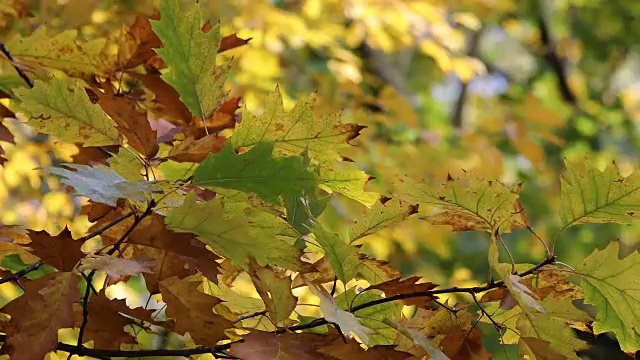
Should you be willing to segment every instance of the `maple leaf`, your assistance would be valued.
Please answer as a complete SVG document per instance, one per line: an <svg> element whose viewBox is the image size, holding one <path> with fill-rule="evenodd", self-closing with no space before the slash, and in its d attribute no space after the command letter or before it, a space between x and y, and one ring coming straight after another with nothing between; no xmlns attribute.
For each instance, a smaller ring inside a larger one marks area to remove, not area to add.
<svg viewBox="0 0 640 360"><path fill-rule="evenodd" d="M219 254L231 260L243 269L247 269L247 259L253 258L262 266L269 264L285 267L291 269L298 269L300 265L299 252L288 243L276 236L279 229L275 228L276 234L270 228L255 228L246 216L240 213L236 213L228 217L224 215L222 203L217 199L202 203L198 203L194 192L190 192L181 206L170 210L165 219L167 227L179 232L188 232L196 234L201 241L210 246Z"/></svg>
<svg viewBox="0 0 640 360"><path fill-rule="evenodd" d="M124 178L106 166L100 166L92 167L84 165L70 164L61 164L77 171L71 171L63 168L55 167L49 167L48 171L53 174L61 177L61 182L74 188L76 195L85 196L94 201L103 203L108 205L115 206L118 199L122 198L129 199L140 202L144 202L147 196L154 190L156 182L138 181L129 181Z"/></svg>
<svg viewBox="0 0 640 360"><path fill-rule="evenodd" d="M106 75L114 59L105 52L106 39L100 38L79 44L77 40L78 30L67 30L57 34L53 37L49 35L46 26L39 26L33 33L26 37L16 36L9 41L6 45L13 57L24 63L35 67L40 66L62 70L70 76L76 76L80 77L84 74L93 74Z"/></svg>
<svg viewBox="0 0 640 360"><path fill-rule="evenodd" d="M99 99L99 105L111 118L117 125L118 130L127 140L129 145L147 158L151 158L157 154L159 147L156 142L157 136L157 132L152 129L148 120L146 111L139 111L134 101L124 96L116 96L113 91L110 84L103 84L105 92L95 89L94 92Z"/></svg>
<svg viewBox="0 0 640 360"><path fill-rule="evenodd" d="M24 283L25 294L4 307L3 311L11 316L11 321L2 329L7 335L6 341L2 348L2 352L9 355L14 359L43 359L48 352L55 350L58 340L58 329L73 326L73 303L79 299L78 282L79 278L76 274L69 272L56 272L37 279Z"/></svg>
<svg viewBox="0 0 640 360"><path fill-rule="evenodd" d="M425 208L430 208L432 213L423 217L423 219L434 225L450 225L453 231L483 230L493 233L497 230L501 232L508 232L515 228L525 227L529 224L518 198L519 185L513 191L498 181L480 179L466 173L465 177L458 179L449 178L447 182L438 188L423 184L416 184L412 181L403 181L399 186L399 191L411 201L417 201L421 204L426 204Z"/></svg>
<svg viewBox="0 0 640 360"><path fill-rule="evenodd" d="M181 99L193 115L201 119L207 119L222 102L226 94L223 88L228 70L230 65L216 66L216 55L220 45L221 37L219 24L214 25L208 32L202 32L202 11L198 4L186 13L179 0L162 0L159 5L161 16L160 21L151 21L153 29L163 43L164 47L156 50L168 67L168 71L161 76L165 81L178 91Z"/></svg>
<svg viewBox="0 0 640 360"><path fill-rule="evenodd" d="M143 219L127 237L127 243L133 245L133 253L135 257L156 260L154 266L152 266L153 272L144 274L147 286L152 293L158 290L158 281L174 276L182 277L194 274L199 271L211 281L217 281L217 276L219 272L217 260L220 259L192 234L175 232L168 229L165 225L165 218L157 213L153 213ZM103 242L107 245L111 245L117 242L132 226L134 219L127 219L105 231L102 235ZM110 212L93 225L90 230L94 231L123 213L119 210Z"/></svg>
<svg viewBox="0 0 640 360"><path fill-rule="evenodd" d="M145 321L150 320L152 311L141 309L131 310L125 305L124 301L118 300L110 300L102 293L91 297L88 306L88 323L86 324L84 336L94 341L94 346L101 348L111 348L119 346L121 344L132 343L134 338L123 330L125 326L132 324L132 320L125 317L120 313L131 314L135 314ZM74 325L78 327L83 323L83 310L81 304L75 304L74 310Z"/></svg>
<svg viewBox="0 0 640 360"><path fill-rule="evenodd" d="M151 263L147 261L142 261L134 259L127 259L115 257L110 255L94 254L88 254L82 261L78 269L79 271L83 272L89 270L100 270L104 272L115 281L119 280L122 276L131 276L146 272L150 272Z"/></svg>
<svg viewBox="0 0 640 360"><path fill-rule="evenodd" d="M273 157L273 143L261 142L244 154L239 155L235 153L232 147L228 143L218 154L210 154L194 171L192 184L212 188L224 188L254 193L270 203L279 204L281 195L292 196L300 196L315 189L318 185L318 180L315 174L308 170L300 157L295 156L280 158Z"/></svg>
<svg viewBox="0 0 640 360"><path fill-rule="evenodd" d="M263 300L272 321L276 324L287 319L296 307L297 303L297 299L293 294L291 290L292 281L290 276L282 275L278 275L273 269L266 267L260 267L251 258L249 274L258 293Z"/></svg>
<svg viewBox="0 0 640 360"><path fill-rule="evenodd" d="M29 124L39 131L56 136L63 141L71 143L82 143L86 146L96 146L120 144L120 136L111 119L102 110L99 105L92 104L79 79L57 78L48 83L36 80L32 89L15 89L16 96L21 101L20 109L30 117Z"/></svg>
<svg viewBox="0 0 640 360"><path fill-rule="evenodd" d="M69 230L66 228L59 234L53 237L44 231L37 231L30 230L28 234L31 241L28 246L30 247L33 254L39 257L41 261L55 268L60 271L69 272L73 270L78 262L84 257L84 253L80 250L84 242L73 239Z"/></svg>
<svg viewBox="0 0 640 360"><path fill-rule="evenodd" d="M123 26L118 37L119 41L118 52L118 63L120 70L125 69L133 68L145 62L155 55L155 51L153 49L162 46L162 42L153 31L149 19L137 16L134 22L129 29Z"/></svg>
<svg viewBox="0 0 640 360"><path fill-rule="evenodd" d="M340 328L340 330L345 336L350 337L354 334L365 344L369 344L369 334L373 333L373 331L359 323L358 319L353 314L339 308L334 298L321 286L314 283L307 283L311 292L320 299L320 309L324 317L328 322L337 324Z"/></svg>
<svg viewBox="0 0 640 360"><path fill-rule="evenodd" d="M594 305L598 311L593 327L594 333L598 334L610 331L614 332L624 352L633 352L640 348L640 253L636 251L622 259L618 258L620 243L616 241L610 243L604 250L596 250L584 260L583 265L577 269L577 274L583 274L581 285L585 291L585 302Z"/></svg>
<svg viewBox="0 0 640 360"><path fill-rule="evenodd" d="M380 201L375 204L373 208L367 210L356 219L351 227L349 237L351 242L367 236L383 229L388 228L404 220L418 211L418 205L406 205L399 199L391 199L384 202Z"/></svg>
<svg viewBox="0 0 640 360"><path fill-rule="evenodd" d="M609 163L603 170L599 170L593 159L588 158L578 161L565 160L566 166L566 171L562 179L560 214L564 224L563 229L582 223L628 223L633 220L636 214L640 214L640 173L636 172L625 178L619 174L615 163Z"/></svg>
<svg viewBox="0 0 640 360"><path fill-rule="evenodd" d="M204 294L197 289L201 282L182 280L176 277L172 277L160 281L160 288L163 300L167 305L167 316L172 317L175 321L175 325L173 331L180 333L189 332L196 343L203 345L213 346L220 340L226 338L224 331L234 327L232 322L213 312L213 307L222 301L210 295Z"/></svg>
<svg viewBox="0 0 640 360"><path fill-rule="evenodd" d="M322 225L318 224L314 229L314 236L316 240L325 253L327 260L333 269L337 277L344 283L346 283L357 275L360 265L360 260L357 249L344 241L336 234L325 229Z"/></svg>

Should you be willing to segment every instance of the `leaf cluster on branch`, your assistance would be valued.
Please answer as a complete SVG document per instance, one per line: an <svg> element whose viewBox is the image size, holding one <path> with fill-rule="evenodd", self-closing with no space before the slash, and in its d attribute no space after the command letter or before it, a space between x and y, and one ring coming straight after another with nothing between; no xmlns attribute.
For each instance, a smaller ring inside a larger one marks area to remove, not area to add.
<svg viewBox="0 0 640 360"><path fill-rule="evenodd" d="M199 5L186 10L178 0L160 0L159 17L139 19L115 38L81 41L74 30L51 35L43 25L28 36L17 36L2 45L3 53L25 83L11 93L12 109L37 131L79 146L76 161L44 168L84 201L80 212L93 224L85 234L74 237L68 228L58 234L27 230L28 241L2 243L2 255L17 254L28 266L2 275L0 283L17 283L25 293L2 308L7 317L1 351L14 359L42 359L51 351L101 359L212 354L218 358L263 359L488 359L493 356L484 348L479 321L494 327L489 334L504 344L517 344L522 355L532 359L576 359L587 343L575 337L572 328L614 333L624 352L640 350L640 255L637 251L620 259L617 241L592 253L576 270L558 261L552 241L537 238L548 252L538 264L520 264L512 256L502 235L517 229L533 230L519 194L522 184L510 187L495 179L484 179L468 174L436 184L398 175L392 185L394 194L378 194L364 189L371 177L341 153L365 128L359 124L343 123L339 113L319 115L314 111L315 95L300 100L292 109L285 108L280 88L273 89L261 114L247 110L226 86L230 63L217 55L248 43L234 34L221 35L220 25L205 21ZM363 254L358 240L411 219L449 226L455 231L480 231L489 234L488 264L493 276L484 286L441 286L420 277L404 278L386 262ZM590 160L566 163L560 214L565 229L585 223L631 222L640 211L640 183L637 173L622 178L614 163L602 169ZM367 208L346 232L336 232L320 215L339 196ZM151 302L162 306L132 307L109 291L131 276L142 277ZM183 342L147 349L137 343L141 332L162 338L177 334ZM314 316L302 315L310 305L301 300L304 289L319 306ZM251 284L256 296L247 296L232 286L240 278ZM466 301L441 300L447 294L461 294ZM73 341L61 336L60 329L73 329ZM581 303L592 305L597 311L587 313ZM402 311L404 306L413 307L413 317ZM158 127L159 119L171 125L169 129Z"/></svg>

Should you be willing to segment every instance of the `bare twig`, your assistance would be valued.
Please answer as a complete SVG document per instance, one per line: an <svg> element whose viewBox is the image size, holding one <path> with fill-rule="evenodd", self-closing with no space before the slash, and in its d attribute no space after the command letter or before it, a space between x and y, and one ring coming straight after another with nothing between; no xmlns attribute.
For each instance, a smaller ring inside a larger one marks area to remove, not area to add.
<svg viewBox="0 0 640 360"><path fill-rule="evenodd" d="M256 317L263 316L267 314L267 311L265 310L257 312L256 312L242 316L238 318L233 321L234 324L238 323L244 320L250 319Z"/></svg>
<svg viewBox="0 0 640 360"><path fill-rule="evenodd" d="M98 229L76 240L77 241L81 241L83 242L101 234L105 231L109 229L119 223L134 215L134 214L133 210L129 212L121 215L116 218Z"/></svg>
<svg viewBox="0 0 640 360"><path fill-rule="evenodd" d="M1 278L0 279L0 284L3 284L9 282L17 281L21 278L32 272L38 270L41 266L45 265L44 264L40 262L36 262L22 269L11 275Z"/></svg>
<svg viewBox="0 0 640 360"><path fill-rule="evenodd" d="M0 41L0 52L2 52L5 57L6 57L17 72L18 74L25 82L30 88L34 88L34 83L18 65L18 64L4 44L4 42Z"/></svg>

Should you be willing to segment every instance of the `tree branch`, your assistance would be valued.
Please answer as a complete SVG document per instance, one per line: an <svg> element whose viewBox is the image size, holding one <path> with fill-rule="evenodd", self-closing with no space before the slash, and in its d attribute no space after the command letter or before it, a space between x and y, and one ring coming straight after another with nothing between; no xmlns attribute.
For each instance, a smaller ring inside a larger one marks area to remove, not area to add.
<svg viewBox="0 0 640 360"><path fill-rule="evenodd" d="M114 357L127 358L143 357L162 356L179 356L188 357L192 355L205 354L214 354L229 349L232 343L220 345L212 347L198 347L186 349L168 349L146 350L120 350L96 349L62 343L58 343L56 349L62 351L81 356L87 356L97 358L110 358ZM242 340L237 342L242 342Z"/></svg>
<svg viewBox="0 0 640 360"><path fill-rule="evenodd" d="M119 223L134 215L134 214L133 210L129 212L121 215L116 218L98 229L76 240L77 241L81 241L83 242L101 234L105 231L109 229Z"/></svg>
<svg viewBox="0 0 640 360"><path fill-rule="evenodd" d="M0 52L6 57L17 72L20 77L24 80L29 87L29 88L33 88L34 87L34 83L18 65L16 61L12 56L9 51L6 47L4 43L5 42L0 41Z"/></svg>
<svg viewBox="0 0 640 360"><path fill-rule="evenodd" d="M1 278L0 279L0 284L2 284L13 281L16 281L30 273L37 270L42 266L44 265L44 264L38 261L38 262L32 264L22 269L11 275Z"/></svg>

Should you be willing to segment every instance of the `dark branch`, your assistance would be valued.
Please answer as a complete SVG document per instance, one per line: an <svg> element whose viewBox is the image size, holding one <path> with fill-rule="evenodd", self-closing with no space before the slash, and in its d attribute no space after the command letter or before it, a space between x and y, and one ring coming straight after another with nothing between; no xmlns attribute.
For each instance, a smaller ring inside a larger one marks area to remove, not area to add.
<svg viewBox="0 0 640 360"><path fill-rule="evenodd" d="M113 220L96 230L78 239L76 240L78 241L82 241L83 242L101 234L105 231L109 229L119 223L134 215L134 211L129 211L131 212L121 215Z"/></svg>
<svg viewBox="0 0 640 360"><path fill-rule="evenodd" d="M23 79L30 88L33 88L34 86L33 82L19 66L4 44L4 42L0 41L0 50L3 54L6 57L17 72L19 76Z"/></svg>
<svg viewBox="0 0 640 360"><path fill-rule="evenodd" d="M8 282L17 281L21 278L32 272L38 270L41 266L45 265L44 264L40 262L36 262L22 269L11 275L1 278L0 279L0 284L3 284Z"/></svg>
<svg viewBox="0 0 640 360"><path fill-rule="evenodd" d="M244 320L250 319L256 317L263 316L267 314L267 311L265 310L257 312L245 315L234 320L233 323L235 324Z"/></svg>
<svg viewBox="0 0 640 360"><path fill-rule="evenodd" d="M62 351L81 356L85 356L97 358L110 358L114 357L127 358L143 357L162 356L179 356L188 357L192 355L205 354L216 354L219 352L229 349L232 344L225 344L212 347L199 347L187 349L168 349L146 350L120 350L98 349L87 348L83 346L79 346L62 343L58 343L56 349Z"/></svg>

